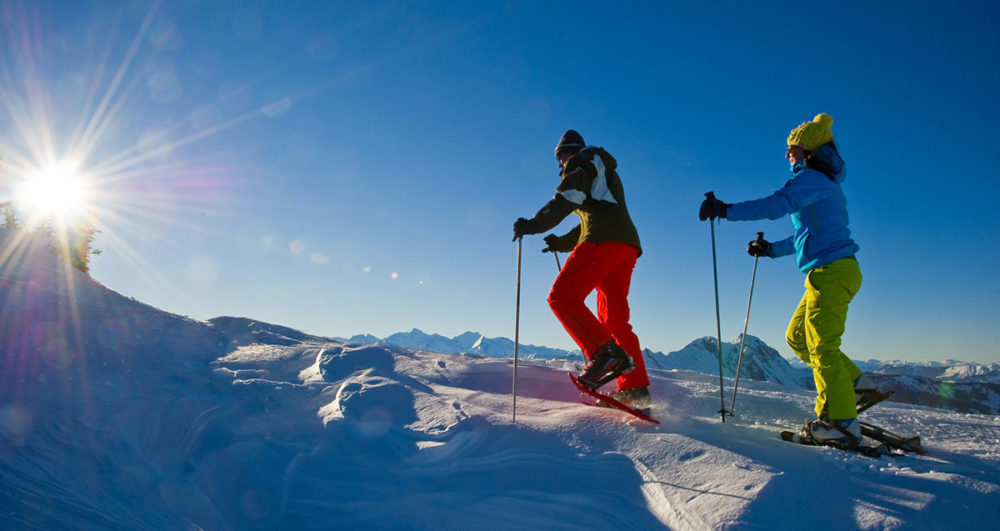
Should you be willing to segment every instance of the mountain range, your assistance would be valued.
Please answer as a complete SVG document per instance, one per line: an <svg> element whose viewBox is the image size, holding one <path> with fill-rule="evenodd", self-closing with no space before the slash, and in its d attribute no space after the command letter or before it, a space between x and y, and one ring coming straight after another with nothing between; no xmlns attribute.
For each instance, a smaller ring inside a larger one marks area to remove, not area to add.
<svg viewBox="0 0 1000 531"><path fill-rule="evenodd" d="M381 345L440 353L476 355L487 357L505 358L514 356L515 346L514 341L504 337L488 338L476 332L467 332L451 338L436 334L428 334L414 327L410 332L399 332L382 339L367 334L354 336L343 340L352 344L367 345ZM518 344L518 355L528 359L566 359L580 355L580 351L570 351L527 344Z"/></svg>
<svg viewBox="0 0 1000 531"><path fill-rule="evenodd" d="M857 362L858 366L872 377L881 389L894 391L893 401L975 413L1000 413L1000 363L984 364L951 360L920 363L895 360L888 361L872 359ZM451 338L436 334L428 334L415 328L408 332L396 333L381 339L371 335L357 335L342 341L362 345L378 345L440 353L506 358L514 357L514 341L503 337L488 338L476 332L467 332ZM753 380L768 381L795 388L814 389L812 371L798 359L786 359L759 338L747 334L739 377ZM669 370L685 370L718 375L717 338L704 337L693 340L681 350L665 353L644 349L644 357L648 367ZM525 358L583 360L580 350L570 351L540 346L523 344L518 346L518 355ZM723 342L723 376L730 378L735 377L739 360L740 335L731 342ZM256 325L262 330L273 325Z"/></svg>

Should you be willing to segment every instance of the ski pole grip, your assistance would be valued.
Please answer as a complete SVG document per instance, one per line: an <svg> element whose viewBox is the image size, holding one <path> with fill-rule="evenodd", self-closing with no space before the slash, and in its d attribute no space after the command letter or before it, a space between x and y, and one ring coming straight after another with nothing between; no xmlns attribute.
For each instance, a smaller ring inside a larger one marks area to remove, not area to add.
<svg viewBox="0 0 1000 531"><path fill-rule="evenodd" d="M763 242L764 240L763 235L764 237L764 233L762 232L757 232L757 237L756 241L759 242Z"/></svg>
<svg viewBox="0 0 1000 531"><path fill-rule="evenodd" d="M714 192L712 191L705 193L705 197L708 199L715 199Z"/></svg>

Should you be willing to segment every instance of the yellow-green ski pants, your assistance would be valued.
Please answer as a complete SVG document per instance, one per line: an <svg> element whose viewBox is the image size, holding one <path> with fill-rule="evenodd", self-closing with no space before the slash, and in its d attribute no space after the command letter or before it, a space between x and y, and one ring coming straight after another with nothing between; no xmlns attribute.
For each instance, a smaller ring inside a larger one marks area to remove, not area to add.
<svg viewBox="0 0 1000 531"><path fill-rule="evenodd" d="M862 278L858 263L854 258L845 258L810 271L805 280L805 292L791 320L786 335L787 342L796 355L812 368L817 392L815 410L818 417L825 415L831 419L857 418L853 381L863 373L840 349L849 304L861 286Z"/></svg>

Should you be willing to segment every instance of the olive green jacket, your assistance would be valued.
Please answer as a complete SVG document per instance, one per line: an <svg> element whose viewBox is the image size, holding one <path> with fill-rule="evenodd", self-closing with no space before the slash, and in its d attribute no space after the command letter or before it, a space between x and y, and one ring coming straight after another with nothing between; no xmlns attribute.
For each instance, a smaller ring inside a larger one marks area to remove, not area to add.
<svg viewBox="0 0 1000 531"><path fill-rule="evenodd" d="M553 251L570 252L578 244L584 242L601 243L614 241L630 245L642 252L637 231L629 215L625 200L624 188L616 171L617 161L603 148L588 146L573 156L561 173L561 181L554 197L529 220L529 233L541 233L552 229L570 214L575 212L580 217L580 224L568 233L560 237L555 245L550 247Z"/></svg>

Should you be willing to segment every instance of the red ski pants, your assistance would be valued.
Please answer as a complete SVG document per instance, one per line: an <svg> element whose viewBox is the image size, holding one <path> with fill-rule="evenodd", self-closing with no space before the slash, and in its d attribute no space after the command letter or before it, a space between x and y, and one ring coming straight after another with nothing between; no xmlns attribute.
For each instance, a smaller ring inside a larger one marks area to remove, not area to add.
<svg viewBox="0 0 1000 531"><path fill-rule="evenodd" d="M566 330L589 360L599 346L614 339L634 360L637 368L617 380L618 390L650 385L638 339L629 323L630 311L627 299L632 275L638 255L637 249L627 244L616 242L607 242L599 244L585 242L578 245L569 256L555 281L548 298L549 305ZM586 306L585 299L597 289L597 317Z"/></svg>

